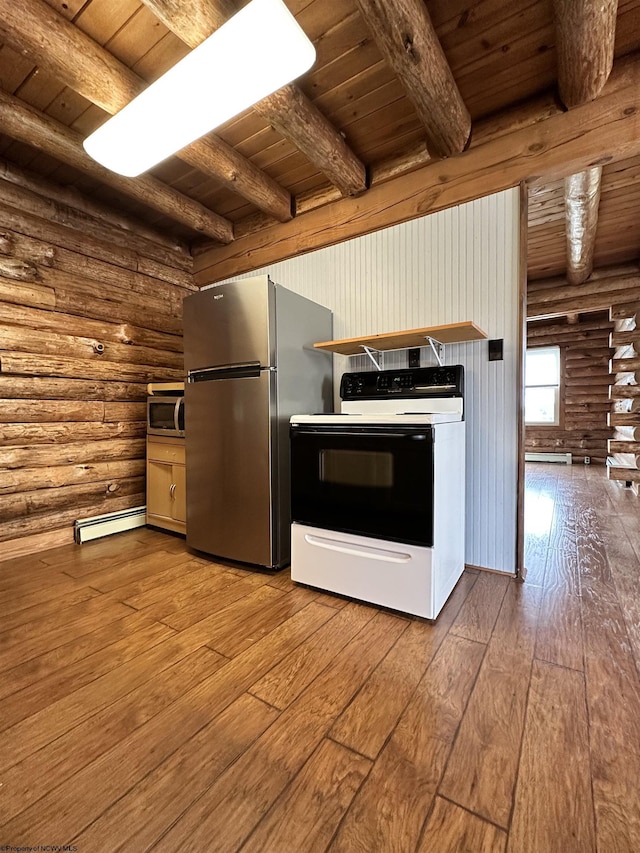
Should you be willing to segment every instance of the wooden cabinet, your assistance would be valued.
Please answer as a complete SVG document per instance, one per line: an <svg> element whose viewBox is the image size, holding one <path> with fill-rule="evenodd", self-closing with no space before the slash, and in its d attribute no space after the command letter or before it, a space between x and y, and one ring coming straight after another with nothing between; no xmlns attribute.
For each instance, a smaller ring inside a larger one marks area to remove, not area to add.
<svg viewBox="0 0 640 853"><path fill-rule="evenodd" d="M159 527L182 533L186 532L185 448L184 439L155 436L147 436L147 523Z"/></svg>

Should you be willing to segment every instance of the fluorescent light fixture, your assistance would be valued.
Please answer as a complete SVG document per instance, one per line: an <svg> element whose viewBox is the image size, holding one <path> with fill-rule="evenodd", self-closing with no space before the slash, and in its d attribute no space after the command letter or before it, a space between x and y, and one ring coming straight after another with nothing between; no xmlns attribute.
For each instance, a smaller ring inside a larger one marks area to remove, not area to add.
<svg viewBox="0 0 640 853"><path fill-rule="evenodd" d="M137 176L291 81L309 69L315 60L314 46L281 0L253 0L177 64L87 138L83 143L87 154L110 170L129 177Z"/></svg>

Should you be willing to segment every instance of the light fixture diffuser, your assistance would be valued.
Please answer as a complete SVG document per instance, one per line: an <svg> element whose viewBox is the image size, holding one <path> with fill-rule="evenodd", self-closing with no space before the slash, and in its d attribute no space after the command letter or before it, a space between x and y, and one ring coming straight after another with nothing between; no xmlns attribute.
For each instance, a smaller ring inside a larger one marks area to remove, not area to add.
<svg viewBox="0 0 640 853"><path fill-rule="evenodd" d="M172 68L87 138L83 144L88 154L108 169L128 177L137 176L304 73L315 62L315 48L282 0L253 0Z"/></svg>

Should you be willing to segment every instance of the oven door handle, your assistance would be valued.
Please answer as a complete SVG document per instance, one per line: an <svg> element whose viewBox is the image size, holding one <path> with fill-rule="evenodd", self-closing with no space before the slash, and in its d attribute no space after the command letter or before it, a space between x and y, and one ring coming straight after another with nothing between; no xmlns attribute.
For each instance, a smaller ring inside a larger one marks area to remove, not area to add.
<svg viewBox="0 0 640 853"><path fill-rule="evenodd" d="M353 438L353 436L371 438L408 438L422 440L427 440L431 436L422 432L391 432L384 430L373 432L362 431L357 428L349 431L325 430L303 429L298 429L294 427L294 435L308 435L332 437L346 437Z"/></svg>

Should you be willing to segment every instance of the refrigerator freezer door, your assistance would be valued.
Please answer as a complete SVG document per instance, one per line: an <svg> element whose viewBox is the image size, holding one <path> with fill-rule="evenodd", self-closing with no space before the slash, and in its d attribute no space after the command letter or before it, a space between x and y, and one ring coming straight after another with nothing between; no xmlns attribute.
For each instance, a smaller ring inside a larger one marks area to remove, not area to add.
<svg viewBox="0 0 640 853"><path fill-rule="evenodd" d="M190 546L207 553L231 559L270 567L276 565L278 544L273 533L274 528L272 514L273 432L270 412L275 393L275 371L263 370L255 378L234 378L188 383L185 392L188 424L186 443L187 493L187 541Z"/></svg>
<svg viewBox="0 0 640 853"><path fill-rule="evenodd" d="M266 274L206 289L185 298L183 302L184 326L185 364L187 372L211 367L256 362L263 366L275 366L275 337L274 286Z"/></svg>

